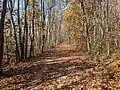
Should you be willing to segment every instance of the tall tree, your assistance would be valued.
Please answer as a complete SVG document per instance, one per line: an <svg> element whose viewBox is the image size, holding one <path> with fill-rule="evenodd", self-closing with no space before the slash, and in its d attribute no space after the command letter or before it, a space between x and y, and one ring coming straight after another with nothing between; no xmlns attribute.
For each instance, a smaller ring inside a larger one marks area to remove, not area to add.
<svg viewBox="0 0 120 90"><path fill-rule="evenodd" d="M34 56L34 34L35 26L34 28L35 24L35 4L36 0L33 0L33 6L32 4L33 12L32 10L33 15L32 20L32 36L30 49L30 57Z"/></svg>
<svg viewBox="0 0 120 90"><path fill-rule="evenodd" d="M17 35L16 28L13 16L13 12L14 8L12 0L8 0L10 1L10 5L8 5L9 7L10 13L11 21L14 31L14 36L16 48L15 52L16 56L16 60L20 59L20 56L18 42Z"/></svg>
<svg viewBox="0 0 120 90"><path fill-rule="evenodd" d="M24 0L25 5L24 10L25 11L24 18L25 18L24 22L25 22L23 35L22 39L22 43L21 47L22 45L21 50L21 59L25 59L27 56L27 47L28 43L27 45L28 41L28 31L27 18L27 9L29 1L30 0ZM26 37L25 38L25 36L26 36Z"/></svg>
<svg viewBox="0 0 120 90"><path fill-rule="evenodd" d="M18 0L18 7L17 11L18 15L17 14L18 19L18 23L19 31L19 37L20 49L20 58L21 60L21 56L22 54L21 55L22 45L22 35L21 37L22 33L22 30L21 32L22 28L21 30L20 19L20 0Z"/></svg>
<svg viewBox="0 0 120 90"><path fill-rule="evenodd" d="M45 44L45 32L44 34L45 30L45 12L44 8L45 8L44 4L44 0L43 1L41 4L42 4L41 10L42 9L43 14L41 18L42 18L41 22L42 20L42 52L43 52Z"/></svg>
<svg viewBox="0 0 120 90"><path fill-rule="evenodd" d="M2 75L2 70L3 72L2 65L3 54L4 48L3 50L4 46L4 24L6 12L7 6L7 0L3 0L3 8L1 16L0 25L0 75Z"/></svg>
<svg viewBox="0 0 120 90"><path fill-rule="evenodd" d="M29 1L30 0L27 0L25 3L25 23L24 28L26 37L25 48L25 58L27 58L28 46L28 29L27 16L27 8Z"/></svg>

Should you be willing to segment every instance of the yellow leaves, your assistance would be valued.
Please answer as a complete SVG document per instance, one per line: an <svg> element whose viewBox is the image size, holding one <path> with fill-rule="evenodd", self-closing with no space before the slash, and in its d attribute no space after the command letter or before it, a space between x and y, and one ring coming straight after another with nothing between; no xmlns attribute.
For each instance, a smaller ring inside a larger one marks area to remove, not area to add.
<svg viewBox="0 0 120 90"><path fill-rule="evenodd" d="M69 23L65 26L68 28L72 27L71 26Z"/></svg>
<svg viewBox="0 0 120 90"><path fill-rule="evenodd" d="M66 29L67 27L69 31L70 29L70 37L74 42L75 47L77 44L78 46L78 44L80 40L80 34L83 30L83 12L81 7L79 3L79 0L71 0L70 3L69 9L63 13L63 18L66 23L65 22L66 26Z"/></svg>
<svg viewBox="0 0 120 90"><path fill-rule="evenodd" d="M42 11L38 12L41 14L44 14L44 12Z"/></svg>
<svg viewBox="0 0 120 90"><path fill-rule="evenodd" d="M74 11L73 10L69 10L65 12L64 11L63 18L66 20L72 18L73 14L74 16Z"/></svg>
<svg viewBox="0 0 120 90"><path fill-rule="evenodd" d="M70 32L70 37L74 42L74 46L75 46L79 45L80 37L80 33L78 32L77 34L77 31L73 30Z"/></svg>
<svg viewBox="0 0 120 90"><path fill-rule="evenodd" d="M70 5L69 10L65 11L63 14L64 19L72 18L73 17L77 17L77 16L82 14L80 7L80 5L79 7L76 3L75 5Z"/></svg>
<svg viewBox="0 0 120 90"><path fill-rule="evenodd" d="M75 36L75 31L71 31L70 34L70 36L71 38Z"/></svg>
<svg viewBox="0 0 120 90"><path fill-rule="evenodd" d="M75 3L74 4L72 0L71 2L72 2L70 5L68 10L63 13L63 15L64 19L75 18L81 15L82 15L82 10L79 4Z"/></svg>

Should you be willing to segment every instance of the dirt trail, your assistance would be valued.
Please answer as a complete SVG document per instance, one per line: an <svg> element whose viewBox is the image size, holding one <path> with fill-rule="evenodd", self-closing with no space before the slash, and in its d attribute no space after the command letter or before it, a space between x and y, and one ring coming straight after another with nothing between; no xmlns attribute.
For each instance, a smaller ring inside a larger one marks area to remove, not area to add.
<svg viewBox="0 0 120 90"><path fill-rule="evenodd" d="M91 60L91 58L87 56L79 55L79 53L75 50L74 46L72 46L64 43L56 46L55 47L55 48L46 51L37 58L35 58L29 62L24 62L20 63L15 67L13 68L11 74L7 76L0 80L0 90L120 90L118 87L114 86L115 82L111 84L106 78L107 74L105 71L103 74L104 69L99 67L97 61L93 60ZM114 88L116 89L111 89L110 87Z"/></svg>

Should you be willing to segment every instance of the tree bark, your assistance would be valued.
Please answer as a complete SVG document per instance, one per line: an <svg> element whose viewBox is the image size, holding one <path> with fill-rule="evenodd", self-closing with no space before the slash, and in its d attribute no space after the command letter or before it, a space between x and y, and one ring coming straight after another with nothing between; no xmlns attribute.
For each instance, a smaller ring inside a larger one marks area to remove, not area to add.
<svg viewBox="0 0 120 90"><path fill-rule="evenodd" d="M2 75L2 70L3 72L2 66L2 62L4 49L4 25L6 12L7 4L7 0L3 0L3 8L1 16L0 27L0 75Z"/></svg>
<svg viewBox="0 0 120 90"><path fill-rule="evenodd" d="M10 15L12 23L12 24L14 31L14 36L16 48L15 55L16 53L16 60L20 59L20 56L18 43L16 30L14 21L13 17L12 13L13 15L13 9L12 0L10 0L10 6L9 7L10 11ZM11 7L11 8L10 9L10 7Z"/></svg>
<svg viewBox="0 0 120 90"><path fill-rule="evenodd" d="M32 24L32 35L33 35L31 40L30 53L30 57L33 57L34 55L34 32L35 26L34 28L35 22L35 0L33 0L33 11Z"/></svg>
<svg viewBox="0 0 120 90"><path fill-rule="evenodd" d="M27 13L27 8L29 1L30 0L27 0L25 10L25 24L24 28L26 37L25 48L25 60L27 58L28 50L28 26L27 19L27 15L26 11Z"/></svg>
<svg viewBox="0 0 120 90"><path fill-rule="evenodd" d="M20 60L21 58L22 53L21 55L22 48L22 35L21 37L22 33L21 29L22 31L20 24L20 8L19 3L20 5L20 0L18 0L18 8L17 13L18 11L18 21L19 33L19 37L20 49Z"/></svg>

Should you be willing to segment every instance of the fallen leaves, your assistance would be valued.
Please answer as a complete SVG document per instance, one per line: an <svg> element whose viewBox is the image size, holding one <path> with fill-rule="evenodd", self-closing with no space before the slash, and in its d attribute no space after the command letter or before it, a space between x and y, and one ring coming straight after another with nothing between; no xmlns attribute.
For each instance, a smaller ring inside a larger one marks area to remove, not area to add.
<svg viewBox="0 0 120 90"><path fill-rule="evenodd" d="M120 90L120 80L119 80L110 79L109 76L110 76L105 67L98 63L97 62L96 60L92 60L90 57L86 56L81 56L76 53L74 48L74 52L70 50L72 49L73 50L72 46L67 45L63 44L65 45L61 45L54 47L57 48L45 53L39 58L34 59L31 61L18 63L15 67L14 65L11 71L8 70L10 75L7 76L3 78L1 78L0 83L0 90L14 90L12 89L19 90ZM43 58L41 57L44 57L44 61Z"/></svg>

